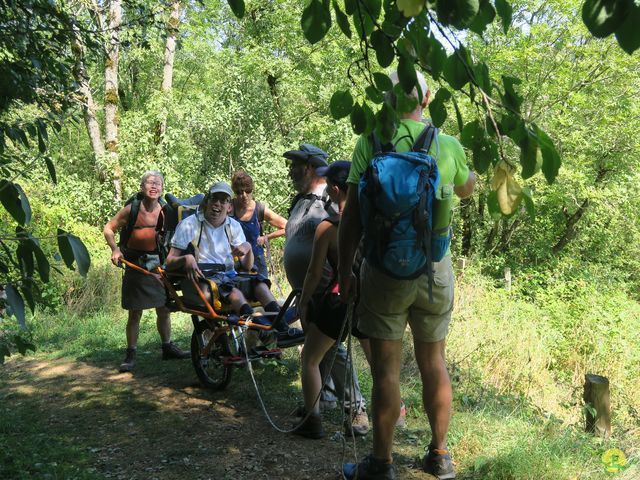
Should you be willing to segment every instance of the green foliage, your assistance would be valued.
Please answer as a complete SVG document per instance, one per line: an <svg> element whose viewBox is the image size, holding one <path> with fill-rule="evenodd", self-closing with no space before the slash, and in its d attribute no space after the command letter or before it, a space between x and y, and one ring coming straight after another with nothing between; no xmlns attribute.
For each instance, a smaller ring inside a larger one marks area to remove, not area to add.
<svg viewBox="0 0 640 480"><path fill-rule="evenodd" d="M638 22L640 19L640 5L633 0L586 0L583 5L582 10L582 19L589 30L594 36L602 38L607 37L614 33L617 40L621 47L629 54L631 54L640 47L640 33L637 28Z"/></svg>

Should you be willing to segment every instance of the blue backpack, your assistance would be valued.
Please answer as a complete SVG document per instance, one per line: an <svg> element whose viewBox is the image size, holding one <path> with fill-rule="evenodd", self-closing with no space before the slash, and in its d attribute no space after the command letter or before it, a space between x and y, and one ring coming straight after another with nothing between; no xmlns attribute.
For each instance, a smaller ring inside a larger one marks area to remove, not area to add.
<svg viewBox="0 0 640 480"><path fill-rule="evenodd" d="M432 143L437 140L438 129L428 123L413 145L410 152L397 153L393 144L382 145L374 132L371 137L374 152L374 156L359 183L359 200L364 239L364 258L373 266L395 279L414 279L426 272L429 278L429 294L431 299L433 270L432 263L442 260L447 251L451 238L450 234L444 236L432 230L433 206L440 179L436 159L427 153Z"/></svg>

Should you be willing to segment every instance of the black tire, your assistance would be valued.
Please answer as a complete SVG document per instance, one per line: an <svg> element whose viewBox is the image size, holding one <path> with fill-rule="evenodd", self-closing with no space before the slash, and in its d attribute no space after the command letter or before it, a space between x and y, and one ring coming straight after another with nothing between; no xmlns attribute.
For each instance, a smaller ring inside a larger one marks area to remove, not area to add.
<svg viewBox="0 0 640 480"><path fill-rule="evenodd" d="M207 388L213 390L222 390L227 386L231 379L233 365L224 365L223 358L230 355L229 339L226 334L221 335L216 341L208 357L204 358L200 355L201 350L204 346L207 332L212 332L209 330L198 331L197 329L192 333L191 344L191 357L193 366L202 385Z"/></svg>

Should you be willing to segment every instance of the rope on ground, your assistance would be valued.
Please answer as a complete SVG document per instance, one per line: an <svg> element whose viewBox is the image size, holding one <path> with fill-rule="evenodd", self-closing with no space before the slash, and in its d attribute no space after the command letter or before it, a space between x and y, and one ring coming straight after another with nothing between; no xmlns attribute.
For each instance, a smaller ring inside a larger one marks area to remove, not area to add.
<svg viewBox="0 0 640 480"><path fill-rule="evenodd" d="M345 370L343 385L350 383L350 407L353 408L354 401L353 397L355 393L355 373L352 356L352 327L353 313L355 309L355 303L353 300L349 303L339 338L341 338L345 325L348 329L347 334L347 363L348 367ZM347 480L344 474L343 466L345 462L347 445L346 439L343 435L342 440L342 452L340 464L338 466L341 479ZM351 435L352 437L353 457L357 464L358 458L356 437L352 429ZM343 387L342 402L344 406L346 399L346 393L347 389ZM341 421L344 425L344 419L345 411L343 406L342 411L342 417ZM350 410L351 419L350 426L353 419L352 412ZM361 406L356 403L356 410Z"/></svg>
<svg viewBox="0 0 640 480"><path fill-rule="evenodd" d="M293 427L288 429L277 425L267 410L255 377L251 362L249 358L249 353L246 345L244 333L241 337L242 343L248 370L250 374L256 393L260 405L266 419L275 430L282 433L292 433L302 425L310 416L313 412L311 411L307 412L300 422ZM314 404L319 401L322 391L327 384L337 356L337 348L336 348L329 368L325 376L320 390ZM339 340L342 336L343 330L346 322L344 322L340 334L340 335L336 341L337 346L340 343Z"/></svg>

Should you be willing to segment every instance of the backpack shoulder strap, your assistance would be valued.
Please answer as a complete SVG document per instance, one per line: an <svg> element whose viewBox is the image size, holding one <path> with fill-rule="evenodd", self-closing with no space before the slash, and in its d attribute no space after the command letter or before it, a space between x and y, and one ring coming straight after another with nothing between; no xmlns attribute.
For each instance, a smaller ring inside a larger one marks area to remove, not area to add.
<svg viewBox="0 0 640 480"><path fill-rule="evenodd" d="M266 207L266 204L259 202L256 201L256 207L258 216L258 220L261 224L264 220L265 211Z"/></svg>
<svg viewBox="0 0 640 480"><path fill-rule="evenodd" d="M417 152L423 151L427 154L432 144L438 133L438 129L430 123L427 123L423 130L415 141L412 147L412 151Z"/></svg>
<svg viewBox="0 0 640 480"><path fill-rule="evenodd" d="M137 220L137 217L139 213L142 196L141 192L139 192L133 196L125 202L125 206L130 205L131 207L129 215L126 226L121 230L120 235L119 246L126 247Z"/></svg>
<svg viewBox="0 0 640 480"><path fill-rule="evenodd" d="M374 131L369 136L371 144L373 148L373 156L377 156L383 153L387 152L391 152L395 151L395 147L392 143L382 144L379 137Z"/></svg>
<svg viewBox="0 0 640 480"><path fill-rule="evenodd" d="M266 204L256 201L257 218L258 218L260 233L259 231L260 236L264 235L263 226L263 224L265 216Z"/></svg>

